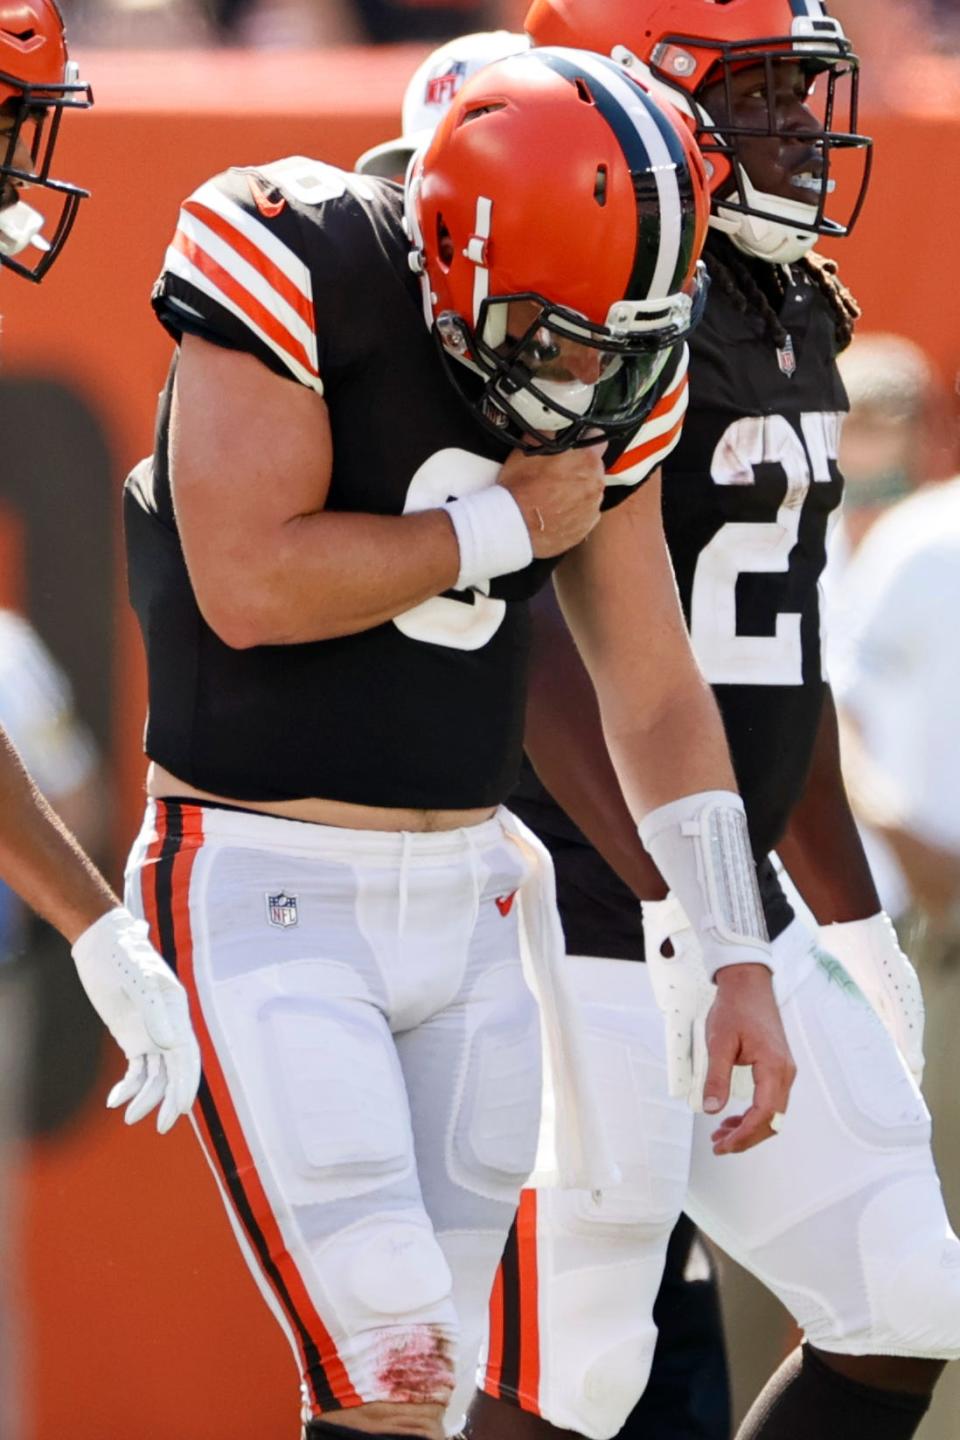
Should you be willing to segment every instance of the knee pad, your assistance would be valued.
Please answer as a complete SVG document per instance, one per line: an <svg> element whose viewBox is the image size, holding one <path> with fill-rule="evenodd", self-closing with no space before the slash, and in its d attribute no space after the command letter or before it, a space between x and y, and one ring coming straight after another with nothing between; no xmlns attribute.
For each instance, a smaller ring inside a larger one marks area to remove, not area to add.
<svg viewBox="0 0 960 1440"><path fill-rule="evenodd" d="M343 1328L353 1336L381 1325L447 1323L452 1320L452 1278L447 1262L426 1217L413 1212L384 1212L359 1221L328 1237L314 1253L315 1272Z"/></svg>
<svg viewBox="0 0 960 1440"><path fill-rule="evenodd" d="M539 1406L541 1415L555 1427L576 1431L592 1440L609 1440L619 1433L647 1385L658 1335L650 1311L633 1315L629 1323L604 1324L599 1330L592 1325L569 1329L566 1344L554 1335L550 1363L541 1376Z"/></svg>
<svg viewBox="0 0 960 1440"><path fill-rule="evenodd" d="M652 1365L657 1336L656 1328L651 1319L633 1334L593 1358L583 1374L582 1388L591 1427L588 1433L600 1440L617 1435L646 1387Z"/></svg>
<svg viewBox="0 0 960 1440"><path fill-rule="evenodd" d="M960 1242L950 1228L936 1176L932 1173L908 1178L876 1195L864 1211L860 1228L860 1245L873 1314L872 1331L859 1353L891 1353L948 1361L960 1358Z"/></svg>
<svg viewBox="0 0 960 1440"><path fill-rule="evenodd" d="M929 1169L890 1180L868 1194L851 1197L815 1224L791 1232L790 1249L797 1281L770 1278L769 1285L794 1314L809 1343L821 1351L852 1355L887 1354L948 1361L960 1357L960 1243L950 1229L933 1165ZM844 1246L833 1245L835 1256L827 1271L823 1266L824 1237L847 1235ZM762 1267L750 1266L763 1279Z"/></svg>
<svg viewBox="0 0 960 1440"><path fill-rule="evenodd" d="M356 1393L365 1401L447 1404L454 1388L459 1329L453 1304L451 1273L425 1216L419 1219L415 1212L385 1213L364 1219L328 1238L313 1255L313 1272L322 1297L321 1312L335 1322L327 1327L335 1337L338 1354Z"/></svg>
<svg viewBox="0 0 960 1440"><path fill-rule="evenodd" d="M542 1191L538 1195L540 1355L539 1412L554 1425L600 1440L617 1434L646 1386L656 1342L653 1308L660 1284L674 1216L667 1222L629 1225L581 1220L593 1202L587 1197Z"/></svg>

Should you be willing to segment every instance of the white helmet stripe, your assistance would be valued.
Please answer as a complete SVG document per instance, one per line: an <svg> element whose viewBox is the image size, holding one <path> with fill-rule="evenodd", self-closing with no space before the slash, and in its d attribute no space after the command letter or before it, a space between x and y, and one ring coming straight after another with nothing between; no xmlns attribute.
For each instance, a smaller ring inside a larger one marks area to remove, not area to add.
<svg viewBox="0 0 960 1440"><path fill-rule="evenodd" d="M492 202L488 197L478 196L476 210L474 235L470 243L479 242L480 251L485 253L485 242L489 240L492 220ZM477 258L474 279L473 306L473 322L475 327L479 321L480 308L489 295L489 269ZM474 259L468 247L467 258Z"/></svg>
<svg viewBox="0 0 960 1440"><path fill-rule="evenodd" d="M795 16L817 18L824 18L824 12L822 0L791 0L791 6Z"/></svg>
<svg viewBox="0 0 960 1440"><path fill-rule="evenodd" d="M671 293L683 238L683 214L675 162L642 94L615 63L600 56L582 52L569 52L575 57L577 67L622 110L632 124L648 155L657 187L660 207L660 241L657 262L649 293L655 299Z"/></svg>

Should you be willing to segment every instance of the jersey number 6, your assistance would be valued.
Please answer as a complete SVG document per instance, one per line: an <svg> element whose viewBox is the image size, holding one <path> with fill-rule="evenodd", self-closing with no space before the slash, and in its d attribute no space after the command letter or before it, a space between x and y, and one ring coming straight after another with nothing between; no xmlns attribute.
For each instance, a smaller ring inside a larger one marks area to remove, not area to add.
<svg viewBox="0 0 960 1440"><path fill-rule="evenodd" d="M466 651L481 649L493 638L505 618L506 602L474 590L465 594L436 596L395 617L394 624L408 639ZM501 467L497 462L464 450L451 448L434 453L420 467L410 483L404 506L404 515L440 506L451 499L474 493L495 483Z"/></svg>

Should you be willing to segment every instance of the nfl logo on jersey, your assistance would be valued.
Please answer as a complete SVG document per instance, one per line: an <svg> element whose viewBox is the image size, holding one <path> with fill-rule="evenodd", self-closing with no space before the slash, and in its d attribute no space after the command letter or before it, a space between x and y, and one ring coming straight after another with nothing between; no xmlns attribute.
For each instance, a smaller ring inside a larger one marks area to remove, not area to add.
<svg viewBox="0 0 960 1440"><path fill-rule="evenodd" d="M782 373L788 378L793 378L797 368L797 359L792 337L788 334L783 345L777 349L778 363Z"/></svg>
<svg viewBox="0 0 960 1440"><path fill-rule="evenodd" d="M266 899L269 923L280 928L286 928L298 924L298 904L296 895L289 895L282 891L277 894L266 894Z"/></svg>

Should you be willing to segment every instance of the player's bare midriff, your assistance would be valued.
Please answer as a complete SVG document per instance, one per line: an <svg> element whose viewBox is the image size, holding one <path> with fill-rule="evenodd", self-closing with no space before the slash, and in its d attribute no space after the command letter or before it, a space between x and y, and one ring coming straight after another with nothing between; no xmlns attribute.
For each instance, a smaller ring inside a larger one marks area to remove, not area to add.
<svg viewBox="0 0 960 1440"><path fill-rule="evenodd" d="M427 810L369 806L316 798L262 802L242 800L201 790L182 781L162 767L152 762L148 768L146 785L147 793L154 798L190 799L235 807L288 819L348 829L424 833L466 828L483 823L495 814L495 807L457 810Z"/></svg>

